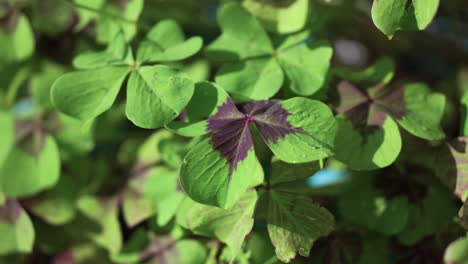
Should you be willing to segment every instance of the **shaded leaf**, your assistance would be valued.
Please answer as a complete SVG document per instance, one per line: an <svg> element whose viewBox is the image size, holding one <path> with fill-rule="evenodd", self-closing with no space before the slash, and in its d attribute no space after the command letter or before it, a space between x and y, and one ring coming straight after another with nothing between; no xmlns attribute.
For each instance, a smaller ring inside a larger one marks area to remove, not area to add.
<svg viewBox="0 0 468 264"><path fill-rule="evenodd" d="M359 264L375 263L388 264L392 263L390 252L388 252L388 242L383 239L368 239L364 244L363 251L359 259Z"/></svg>
<svg viewBox="0 0 468 264"><path fill-rule="evenodd" d="M401 138L397 124L390 118L386 118L382 126L380 127L369 128L369 132L362 133L353 126L353 123L343 116L337 116L338 130L335 143L336 158L344 163L351 169L371 170L386 167L395 161L399 154L402 146Z"/></svg>
<svg viewBox="0 0 468 264"><path fill-rule="evenodd" d="M94 161L79 159L74 159L72 165L67 164L68 171L64 170L57 183L54 187L32 198L23 201L23 205L33 214L49 225L54 226L69 224L76 216L80 217L77 205L79 198L83 195L95 193L97 188L101 187L103 178L106 176L105 163L98 161Z"/></svg>
<svg viewBox="0 0 468 264"><path fill-rule="evenodd" d="M373 84L382 83L389 83L393 78L395 70L395 64L394 60L390 57L381 57L374 62L364 70L358 71L346 68L337 67L332 70L333 74L343 79L356 83L369 83Z"/></svg>
<svg viewBox="0 0 468 264"><path fill-rule="evenodd" d="M165 199L177 190L177 183L178 175L176 171L161 167L154 167L142 172L137 172L137 174L133 175L128 184L128 186L123 199L123 211L126 222L129 227L133 227L155 214L158 204L163 203Z"/></svg>
<svg viewBox="0 0 468 264"><path fill-rule="evenodd" d="M164 263L187 264L203 264L206 257L206 251L202 244L195 240L188 239L176 240L170 237L164 236L156 236L152 234L148 234L139 228L132 236L119 253L112 256L113 261L117 263L140 263L157 264Z"/></svg>
<svg viewBox="0 0 468 264"><path fill-rule="evenodd" d="M467 199L462 206L459 211L459 216L461 220L463 226L468 230L468 199Z"/></svg>
<svg viewBox="0 0 468 264"><path fill-rule="evenodd" d="M457 209L454 203L447 194L447 192L434 188L429 188L428 192L424 200L418 205L410 204L409 211L409 216L408 223L404 230L398 235L398 240L404 245L414 245L424 238L437 232L445 225L456 215Z"/></svg>
<svg viewBox="0 0 468 264"><path fill-rule="evenodd" d="M90 263L111 264L108 258L108 253L103 249L91 243L82 243L75 245L73 245L69 248L65 249L61 249L62 251L57 254L53 259L52 264L71 264Z"/></svg>
<svg viewBox="0 0 468 264"><path fill-rule="evenodd" d="M437 163L436 172L438 177L453 190L453 191L462 201L468 199L468 152L468 137L459 137L445 144L437 156Z"/></svg>
<svg viewBox="0 0 468 264"><path fill-rule="evenodd" d="M76 12L78 13L79 19L79 20L75 28L76 31L80 31L94 19L95 19L99 16L96 12L89 10L85 8L76 8ZM82 6L97 10L101 9L105 2L105 0L72 0L76 3Z"/></svg>
<svg viewBox="0 0 468 264"><path fill-rule="evenodd" d="M314 204L312 200L308 197L272 189L263 195L268 195L268 201L267 228L277 256L282 262L290 262L298 253L303 256L307 257L315 240L330 233L334 227L334 220L333 215L323 208Z"/></svg>
<svg viewBox="0 0 468 264"><path fill-rule="evenodd" d="M231 259L235 258L240 251L242 245L246 235L250 233L254 223L253 215L254 209L257 199L257 192L251 189L246 191L233 207L228 210L210 206L194 203L192 201L190 208L186 213L185 218L185 226L194 232L194 233L202 235L216 238L227 244L232 251Z"/></svg>
<svg viewBox="0 0 468 264"><path fill-rule="evenodd" d="M290 182L307 178L313 175L320 170L319 162L314 162L297 164L285 163L274 157L273 156L271 163L271 175L270 182L272 185L285 182Z"/></svg>
<svg viewBox="0 0 468 264"><path fill-rule="evenodd" d="M122 236L118 218L118 208L116 199L112 198L98 198L90 196L84 196L78 200L77 205L81 213L88 218L88 221L91 220L98 224L99 229L95 230L87 230L85 229L79 230L77 222L72 222L71 228L78 229L73 232L79 231L83 235L87 237L97 244L111 252L117 252L122 247Z"/></svg>
<svg viewBox="0 0 468 264"><path fill-rule="evenodd" d="M105 3L101 10L106 13L113 14L113 15L98 16L97 27L97 38L98 42L105 43L111 42L113 38L118 31L122 30L125 34L127 41L132 39L136 35L137 31L137 27L138 19L143 9L144 5L144 0L132 0L124 2L123 10L114 5L109 3L110 2ZM114 16L123 18L124 19L119 19Z"/></svg>
<svg viewBox="0 0 468 264"><path fill-rule="evenodd" d="M158 145L162 140L172 138L173 134L166 130L158 130L146 139L146 140L139 148L137 152L137 158L138 162L145 164L153 164L161 161L161 154L158 150Z"/></svg>
<svg viewBox="0 0 468 264"><path fill-rule="evenodd" d="M60 152L60 158L63 160L69 160L77 155L82 154L88 152L92 150L94 146L94 142L90 131L86 131L82 129L82 123L78 120L63 114L58 113L53 120L59 128L55 131L54 136L57 142Z"/></svg>
<svg viewBox="0 0 468 264"><path fill-rule="evenodd" d="M53 107L51 101L50 96L50 92L53 82L65 72L64 68L58 64L50 61L43 61L40 65L40 71L36 74L31 77L30 83L32 96L33 96L36 103L45 109L49 109Z"/></svg>
<svg viewBox="0 0 468 264"><path fill-rule="evenodd" d="M390 235L396 234L402 231L406 226L409 216L409 203L407 198L403 196L398 196L391 198L386 197L372 186L372 175L358 174L353 176L353 181L347 189L343 193L339 201L339 208L344 218L356 225L373 230L383 234Z"/></svg>
<svg viewBox="0 0 468 264"><path fill-rule="evenodd" d="M287 78L290 89L296 94L304 96L312 95L320 89L324 83L328 71L333 50L328 42L319 40L315 41L310 41L309 31L299 33L289 36L278 48L277 54L278 62L284 71Z"/></svg>
<svg viewBox="0 0 468 264"><path fill-rule="evenodd" d="M253 263L269 263L268 260L274 259L277 261L275 253L275 249L271 243L270 239L266 230L256 230L250 234L246 242L246 246L249 252L251 252L251 259Z"/></svg>
<svg viewBox="0 0 468 264"><path fill-rule="evenodd" d="M260 20L266 29L282 34L295 32L303 28L307 20L308 14L308 0L296 0L283 3L279 1L272 0L268 1L250 0L243 1L243 6Z"/></svg>
<svg viewBox="0 0 468 264"><path fill-rule="evenodd" d="M163 139L160 143L158 147L158 149L162 154L162 158L166 165L167 165L174 168L179 168L181 163L182 163L183 158L189 149L187 147L187 142L180 141L172 139Z"/></svg>

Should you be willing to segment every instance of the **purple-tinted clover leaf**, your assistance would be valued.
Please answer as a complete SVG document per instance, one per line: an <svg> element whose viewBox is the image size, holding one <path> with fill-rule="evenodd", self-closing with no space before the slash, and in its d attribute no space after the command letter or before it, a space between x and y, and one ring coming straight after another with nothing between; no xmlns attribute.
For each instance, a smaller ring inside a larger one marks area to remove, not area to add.
<svg viewBox="0 0 468 264"><path fill-rule="evenodd" d="M208 82L202 82L196 83L193 95L186 107L178 119L167 125L166 128L180 135L189 137L198 136L208 133L207 125L208 127L208 117L212 116L217 112L219 107L225 103L229 96L224 90L224 89L214 83Z"/></svg>
<svg viewBox="0 0 468 264"><path fill-rule="evenodd" d="M35 234L31 220L18 201L10 199L7 199L4 204L0 208L0 233L2 237L0 240L0 255L3 255L17 253L27 253L31 251L33 246Z"/></svg>
<svg viewBox="0 0 468 264"><path fill-rule="evenodd" d="M448 143L444 146L438 154L436 171L439 178L454 191L454 192L462 201L468 199L468 137L459 137Z"/></svg>
<svg viewBox="0 0 468 264"><path fill-rule="evenodd" d="M367 94L348 82L343 82L338 85L338 92L341 100L339 105L335 110L340 114L337 118L338 124L338 133L335 140L336 152L336 158L345 163L350 169L367 170L376 169L390 165L397 157L401 149L401 138L397 124L382 111L368 94ZM375 90L380 90L384 86L377 86Z"/></svg>
<svg viewBox="0 0 468 264"><path fill-rule="evenodd" d="M338 113L346 116L360 132L365 134L373 131L377 127L381 127L384 123L388 116L397 122L406 130L410 133L418 137L429 140L439 140L445 137L440 124L443 115L445 104L445 96L439 93L431 93L430 89L425 84L419 83L414 83L396 87L389 87L384 83L380 83L365 90L360 89L353 84L347 81L342 81L338 86L338 92L340 99L340 104L336 109Z"/></svg>
<svg viewBox="0 0 468 264"><path fill-rule="evenodd" d="M169 236L156 236L141 229L137 229L132 235L120 252L112 255L112 260L116 263L146 263L150 264L163 263L198 264L204 263L206 256L206 251L202 244L195 240L185 239L177 240Z"/></svg>
<svg viewBox="0 0 468 264"><path fill-rule="evenodd" d="M184 195L179 184L178 175L178 171L161 166L154 166L156 167L147 168L133 176L130 180L123 197L123 211L125 220L128 226L132 228L157 212L157 221L158 225L163 226L167 224L173 217Z"/></svg>
<svg viewBox="0 0 468 264"><path fill-rule="evenodd" d="M338 92L341 102L335 110L341 115L338 119L339 123L339 132L335 142L338 159L347 164L350 168L367 170L381 168L389 165L395 161L401 151L401 138L397 123L411 134L429 140L440 140L445 136L440 124L444 112L445 98L442 94L432 93L426 85L419 83L410 84L394 88L387 87L385 83L380 83L365 90L361 89L347 81L342 81L338 86Z"/></svg>
<svg viewBox="0 0 468 264"><path fill-rule="evenodd" d="M459 212L459 216L464 227L468 230L468 199L466 199L464 203L460 209Z"/></svg>
<svg viewBox="0 0 468 264"><path fill-rule="evenodd" d="M282 102L266 101L251 102L244 105L241 112L229 97L225 102L217 107L217 112L207 119L207 131L211 133L188 153L181 168L181 182L187 194L194 200L201 203L228 208L233 205L242 193L256 182L262 181L251 175L259 165L253 148L252 125L256 128L268 146L278 158L286 162L295 163L307 162L327 157L333 154L331 145L335 135L335 121L331 110L325 105L319 102L303 98L293 98Z"/></svg>
<svg viewBox="0 0 468 264"><path fill-rule="evenodd" d="M78 236L82 236L90 240L95 244L105 249L110 252L116 252L121 249L123 239L118 216L120 201L120 196L98 197L89 195L81 196L77 203L81 218L76 218L68 231ZM97 228L90 228L89 223L93 223Z"/></svg>
<svg viewBox="0 0 468 264"><path fill-rule="evenodd" d="M102 248L92 243L88 243L78 243L68 248L63 249L59 252L51 259L50 264L69 264L92 263L109 263L108 258L108 253Z"/></svg>

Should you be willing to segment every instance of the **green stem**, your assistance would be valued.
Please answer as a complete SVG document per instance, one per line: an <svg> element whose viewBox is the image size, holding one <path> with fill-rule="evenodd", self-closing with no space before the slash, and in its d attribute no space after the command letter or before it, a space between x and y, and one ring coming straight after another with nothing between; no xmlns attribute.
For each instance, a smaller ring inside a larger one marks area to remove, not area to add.
<svg viewBox="0 0 468 264"><path fill-rule="evenodd" d="M31 67L27 66L26 67L22 67L15 75L11 81L9 86L8 86L6 95L5 96L5 102L4 104L7 109L11 107L14 103L19 90L24 81L26 80L30 72L30 68Z"/></svg>

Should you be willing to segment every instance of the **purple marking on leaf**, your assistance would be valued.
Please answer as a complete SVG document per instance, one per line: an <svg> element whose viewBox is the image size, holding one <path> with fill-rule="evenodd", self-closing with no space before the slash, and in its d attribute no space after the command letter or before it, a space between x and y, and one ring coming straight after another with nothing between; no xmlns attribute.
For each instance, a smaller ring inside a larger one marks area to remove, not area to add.
<svg viewBox="0 0 468 264"><path fill-rule="evenodd" d="M176 191L185 194L185 192L182 186L179 177L177 180L177 187Z"/></svg>
<svg viewBox="0 0 468 264"><path fill-rule="evenodd" d="M180 122L186 122L187 120L188 115L187 114L187 109L183 109L181 113L177 116L176 120Z"/></svg>
<svg viewBox="0 0 468 264"><path fill-rule="evenodd" d="M368 103L369 99L367 95L365 94L352 84L347 81L343 81L339 83L337 88L340 99L340 104L336 109L338 113L346 115L347 112L352 110L358 106L363 104Z"/></svg>
<svg viewBox="0 0 468 264"><path fill-rule="evenodd" d="M380 111L374 111L377 109L370 109L371 107L372 101L367 94L364 93L359 89L351 83L346 81L342 81L338 86L338 91L340 98L340 104L336 109L338 113L346 116L353 124L355 128L363 133L367 131L366 127L374 125L382 124L385 119L379 120L382 116Z"/></svg>
<svg viewBox="0 0 468 264"><path fill-rule="evenodd" d="M468 191L468 169L466 166L468 163L468 137L460 137L455 139L451 142L446 144L446 146L439 153L437 163L438 165L437 174L442 180L445 183L451 188L453 189L455 195L462 197L464 193Z"/></svg>
<svg viewBox="0 0 468 264"><path fill-rule="evenodd" d="M371 88L367 89L367 94L362 91L348 81L343 81L338 84L337 90L340 97L340 103L336 110L339 114L345 115L353 123L354 127L363 133L374 131L367 128L378 127L383 125L388 115L389 115L396 119L400 119L409 112L405 107L404 96L404 92L403 88L400 88L388 90L385 84L381 83Z"/></svg>
<svg viewBox="0 0 468 264"><path fill-rule="evenodd" d="M380 108L387 113L397 120L401 120L401 119L410 112L406 108L404 97L404 90L401 86L400 88L396 88L386 93L375 98L375 101Z"/></svg>
<svg viewBox="0 0 468 264"><path fill-rule="evenodd" d="M238 162L244 160L247 156L248 152L253 146L253 141L250 129L251 118L247 118L244 120L237 121L219 130L212 135L210 143L212 144L213 148L220 152L222 157L226 158L229 164L231 164L230 169L229 175L232 175L232 173L237 167Z"/></svg>
<svg viewBox="0 0 468 264"><path fill-rule="evenodd" d="M175 246L175 240L169 237L158 237L151 235L149 239L149 243L145 249L140 253L140 261L144 261L146 263L159 263L161 264L178 262L179 254Z"/></svg>
<svg viewBox="0 0 468 264"><path fill-rule="evenodd" d="M368 118L367 123L369 126L383 126L384 123L387 117L387 114L381 111L375 104L371 104L369 108Z"/></svg>
<svg viewBox="0 0 468 264"><path fill-rule="evenodd" d="M262 110L266 109L270 107L274 104L272 101L267 100L264 100L260 101L256 101L243 104L242 107L243 113L252 115Z"/></svg>
<svg viewBox="0 0 468 264"><path fill-rule="evenodd" d="M214 131L220 129L233 122L239 120L243 119L245 115L240 112L230 98L228 98L226 102L222 105L218 107L218 112L214 115L208 118L208 128L207 126L208 131Z"/></svg>
<svg viewBox="0 0 468 264"><path fill-rule="evenodd" d="M306 132L299 128L293 126L287 121L287 117L291 114L278 103L272 103L272 106L264 113L256 116L254 121L262 137L266 143L271 142L274 144L280 139L284 138L288 134L301 133L306 134Z"/></svg>
<svg viewBox="0 0 468 264"><path fill-rule="evenodd" d="M462 207L459 212L459 215L461 219L461 221L465 228L468 229L468 198L464 203Z"/></svg>
<svg viewBox="0 0 468 264"><path fill-rule="evenodd" d="M77 262L73 254L73 251L71 250L66 250L54 257L53 261L52 259L52 264L76 264Z"/></svg>
<svg viewBox="0 0 468 264"><path fill-rule="evenodd" d="M280 138L284 138L287 134L296 133L305 133L302 129L291 126L287 120L287 118L290 114L278 103L270 101L260 101L247 103L241 108L247 112L241 113L229 98L226 103L218 107L218 112L208 119L208 131L215 131L211 136L210 143L214 149L220 152L221 157L225 158L230 166L229 177L237 168L237 164L242 161L247 157L248 153L253 147L253 140L250 125L253 121L266 142L270 141L276 143ZM255 114L264 109L268 109L263 113Z"/></svg>
<svg viewBox="0 0 468 264"><path fill-rule="evenodd" d="M21 207L20 203L15 200L9 199L7 199L4 205L0 207L0 221L5 221L14 224L16 223L20 216L23 211L22 207Z"/></svg>

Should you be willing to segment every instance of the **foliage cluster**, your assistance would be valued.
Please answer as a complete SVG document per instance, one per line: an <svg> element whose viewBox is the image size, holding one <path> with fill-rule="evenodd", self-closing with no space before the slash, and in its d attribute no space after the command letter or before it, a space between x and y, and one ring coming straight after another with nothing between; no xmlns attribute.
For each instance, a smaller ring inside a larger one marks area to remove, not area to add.
<svg viewBox="0 0 468 264"><path fill-rule="evenodd" d="M167 263L180 264L251 263L255 264L292 263L435 263L468 264L468 45L468 6L464 0L441 2L437 0L241 0L176 0L166 1L122 0L2 0L0 10L0 263Z"/></svg>

